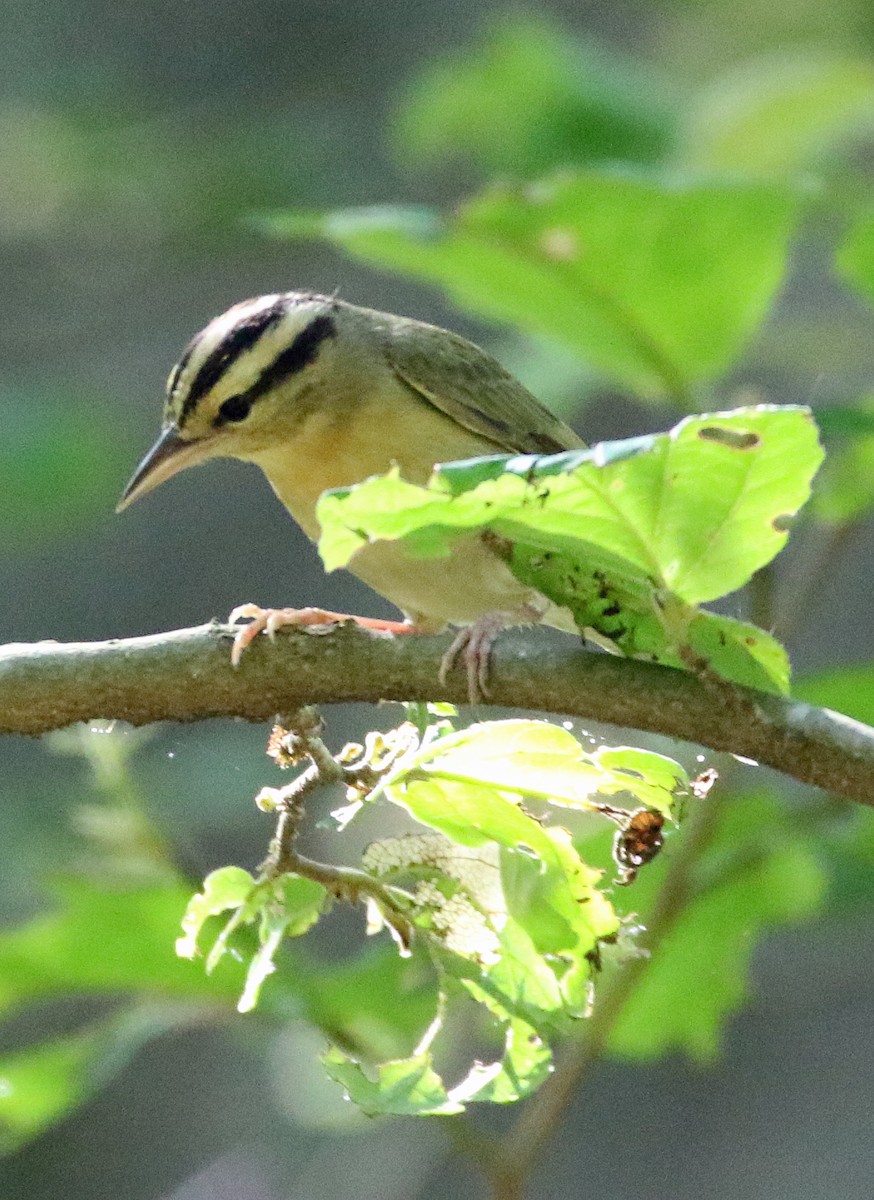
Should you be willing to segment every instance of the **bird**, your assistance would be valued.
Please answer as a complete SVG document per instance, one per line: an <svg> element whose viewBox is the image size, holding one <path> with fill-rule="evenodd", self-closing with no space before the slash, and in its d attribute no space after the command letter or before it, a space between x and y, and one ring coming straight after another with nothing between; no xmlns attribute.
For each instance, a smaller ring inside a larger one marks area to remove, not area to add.
<svg viewBox="0 0 874 1200"><path fill-rule="evenodd" d="M314 292L292 291L245 299L211 321L188 344L169 376L160 434L131 477L117 508L119 512L182 470L218 457L231 457L259 465L280 502L310 539L318 541L317 501L325 490L353 485L395 469L408 482L425 485L437 463L508 453L546 455L584 447L585 443L486 351L451 331L410 318L370 309ZM462 657L471 701L488 698L491 644L504 627L540 622L576 633L572 614L515 578L490 537L472 533L454 542L447 558L414 558L396 541L374 541L358 549L347 569L402 611L402 622L351 616L314 608L265 610L254 604L238 605L229 619L240 626L231 652L234 665L257 635L289 625L320 627L344 619L387 633L434 633L457 626L456 635L440 666L441 684Z"/></svg>

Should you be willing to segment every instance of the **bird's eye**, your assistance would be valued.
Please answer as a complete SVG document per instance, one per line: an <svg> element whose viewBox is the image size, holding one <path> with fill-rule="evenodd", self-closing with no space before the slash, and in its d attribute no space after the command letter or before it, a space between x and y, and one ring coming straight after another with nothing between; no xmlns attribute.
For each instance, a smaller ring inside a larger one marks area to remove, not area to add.
<svg viewBox="0 0 874 1200"><path fill-rule="evenodd" d="M252 405L252 400L242 395L237 395L231 397L222 403L218 411L219 423L230 422L239 422L243 420L249 415Z"/></svg>

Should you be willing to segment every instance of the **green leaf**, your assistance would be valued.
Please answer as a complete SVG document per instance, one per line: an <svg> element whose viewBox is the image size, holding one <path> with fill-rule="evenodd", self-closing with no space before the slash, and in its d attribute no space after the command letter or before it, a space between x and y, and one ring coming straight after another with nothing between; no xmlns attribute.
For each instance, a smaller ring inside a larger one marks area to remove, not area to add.
<svg viewBox="0 0 874 1200"><path fill-rule="evenodd" d="M588 869L570 845L567 833L557 828L545 829L510 798L488 787L436 779L406 782L386 788L386 794L420 821L465 846L482 846L492 841L506 847L508 863L502 861L501 874L506 910L520 928L500 927L497 948L483 968L484 977L498 988L507 1006L530 1005L529 983L543 992L550 1012L559 1004L575 1015L585 1009L591 969L589 957L601 939L615 933L618 924L609 901L597 888L601 872ZM558 979L557 993L549 980L539 982L534 960L537 955L562 955L561 963L550 961L546 966ZM523 1006L521 1015L532 1018L530 1010Z"/></svg>
<svg viewBox="0 0 874 1200"><path fill-rule="evenodd" d="M687 408L695 407L690 389L720 373L735 359L764 316L782 278L798 205L795 195L772 185L603 170L567 171L529 187L493 186L447 218L427 209L368 209L323 215L289 214L267 218L265 228L281 237L323 237L363 260L442 285L453 299L473 312L557 340L607 377L648 397L667 397Z"/></svg>
<svg viewBox="0 0 874 1200"><path fill-rule="evenodd" d="M214 871L204 879L203 892L195 894L188 903L182 921L184 936L176 940L176 953L183 958L195 958L199 952L197 940L206 921L210 918L230 909L239 909L251 895L255 881L248 871L235 866L228 866Z"/></svg>
<svg viewBox="0 0 874 1200"><path fill-rule="evenodd" d="M209 975L231 948L231 938L242 927L259 921L258 948L250 959L243 993L238 1004L238 1011L249 1012L256 1006L263 982L275 969L274 958L284 938L300 936L315 923L326 905L327 891L322 885L290 873L271 879L256 880L242 868L230 866L215 870L205 879L203 892L191 898L182 921L184 936L176 941L176 952L182 958L194 958L199 952L198 939L206 920L229 910L233 912L216 938L206 960L206 971Z"/></svg>
<svg viewBox="0 0 874 1200"><path fill-rule="evenodd" d="M836 410L826 409L822 413L826 420L824 431L840 439L837 446L829 453L814 491L812 506L813 514L824 522L835 525L846 525L861 519L874 507L874 395L862 398L855 407Z"/></svg>
<svg viewBox="0 0 874 1200"><path fill-rule="evenodd" d="M326 904L327 890L317 882L294 875L286 875L277 881L273 896L262 910L259 932L259 948L251 961L247 974L245 988L238 1004L239 1012L249 1012L257 1005L261 988L265 978L276 970L274 960L283 939L301 936L317 922Z"/></svg>
<svg viewBox="0 0 874 1200"><path fill-rule="evenodd" d="M411 485L393 473L349 489L326 493L319 502L320 552L328 570L347 564L353 553L369 540L417 537L415 548L419 554L445 554L454 530L466 531L486 525L509 540L535 540L544 548L576 550L581 558L603 552L611 567L619 560L628 564L628 574L651 574L689 604L712 600L742 587L786 542L788 521L810 496L811 481L823 457L810 411L799 406L763 406L687 418L666 434L631 440L623 455L614 443L541 459L531 456L474 460L465 492L460 492L457 468L439 469L428 488Z"/></svg>
<svg viewBox="0 0 874 1200"><path fill-rule="evenodd" d="M688 645L693 654L698 655L719 675L745 686L767 691L776 690L783 693L789 691L790 666L786 650L770 634L754 625L719 614L703 611L697 614L690 623L687 634Z"/></svg>
<svg viewBox="0 0 874 1200"><path fill-rule="evenodd" d="M448 1095L452 1101L467 1103L472 1102L513 1103L531 1094L545 1082L552 1070L552 1056L549 1048L531 1026L518 1018L507 1024L505 1046L503 1058L493 1063L476 1063L463 1081L451 1088Z"/></svg>
<svg viewBox="0 0 874 1200"><path fill-rule="evenodd" d="M381 878L407 876L419 882L409 900L414 923L436 934L449 950L477 962L494 961L499 951L498 930L503 926L506 910L501 887L497 845L462 846L438 833L405 835L380 840L369 845L361 861L364 870Z"/></svg>
<svg viewBox="0 0 874 1200"><path fill-rule="evenodd" d="M635 788L668 808L672 783L681 790L683 771L660 756L618 749L611 765L606 750L595 779L580 747L570 735L545 723L518 721L477 726L430 742L397 766L380 787L385 796L443 835L444 843L428 837L393 839L368 850L364 866L383 875L411 874L423 880L412 895L413 910L448 950L477 965L474 973L449 965L473 992L496 996L509 1013L523 1016L537 1026L561 1010L578 1015L587 1007L592 956L600 940L615 935L618 921L607 898L597 889L602 874L582 863L564 829L545 827L521 807L521 797L550 798L550 769L561 803L580 804L598 785L611 794Z"/></svg>
<svg viewBox="0 0 874 1200"><path fill-rule="evenodd" d="M519 899L519 891L512 867L520 865L521 859L508 852L502 856L502 888L505 892L506 918L498 933L497 951L492 960L474 964L444 955L440 961L445 973L456 978L474 999L502 1019L510 1015L524 1020L546 1037L558 1030L566 1031L568 1017L578 1017L582 1005L578 995L564 986L545 947L562 944L570 957L576 957L570 946L572 936L569 924L555 909L545 904L537 908L535 900L527 910ZM536 880L534 886L526 889L525 899L539 895ZM584 971L587 983L591 973Z"/></svg>
<svg viewBox="0 0 874 1200"><path fill-rule="evenodd" d="M173 940L188 897L188 890L181 884L124 888L100 887L85 881L64 880L51 886L58 905L57 910L0 933L0 1011L10 1011L24 1003L43 998L81 993L114 994L131 992L155 997L186 998L233 996L240 981L239 969L232 969L212 982L173 954Z"/></svg>
<svg viewBox="0 0 874 1200"><path fill-rule="evenodd" d="M694 168L744 172L783 178L796 176L825 156L874 127L874 65L862 59L839 59L788 52L745 61L722 76L701 93L690 107L685 132L681 134L680 160Z"/></svg>
<svg viewBox="0 0 874 1200"><path fill-rule="evenodd" d="M123 1068L142 1044L177 1025L181 1014L178 1010L147 1005L129 1009L78 1032L20 1050L0 1055L0 1153L12 1152L61 1119L95 1093Z"/></svg>
<svg viewBox="0 0 874 1200"><path fill-rule="evenodd" d="M591 161L655 161L669 144L670 120L666 98L638 64L594 43L574 43L541 15L506 15L491 23L485 41L428 66L408 85L393 131L402 165L466 156L492 173L531 176L554 166Z"/></svg>
<svg viewBox="0 0 874 1200"><path fill-rule="evenodd" d="M396 472L320 498L317 512L322 530L320 550L328 570L342 565L369 540L402 540L410 556L449 554L454 538L486 529L509 544L507 561L518 578L573 614L579 629L592 628L628 654L680 666L703 656L720 674L772 690L786 690L787 666L783 651L766 633L728 619L699 614L693 606L739 589L784 546L790 520L806 500L823 454L809 409L761 406L685 419L668 433L549 457L496 457L438 469L426 488L407 483Z"/></svg>
<svg viewBox="0 0 874 1200"><path fill-rule="evenodd" d="M840 275L857 290L870 302L874 299L874 208L868 207L851 227L838 253L836 264Z"/></svg>
<svg viewBox="0 0 874 1200"><path fill-rule="evenodd" d="M686 791L690 780L681 765L664 756L641 749L603 746L586 752L571 733L550 722L520 719L474 724L458 734L431 743L427 758L418 758L414 769L434 779L486 784L501 791L562 806L597 812L596 796L628 795L634 803L654 807L671 817L680 798Z"/></svg>
<svg viewBox="0 0 874 1200"><path fill-rule="evenodd" d="M549 836L536 821L521 809L517 800L486 786L443 778L438 768L432 780L431 772L424 772L425 778L400 780L385 787L385 794L389 799L407 809L416 820L438 830L461 845L480 846L490 841L513 848L523 847L528 851L551 858Z"/></svg>
<svg viewBox="0 0 874 1200"><path fill-rule="evenodd" d="M610 1038L611 1054L646 1061L680 1049L703 1062L716 1056L727 1018L739 1009L749 992L749 962L758 940L768 929L805 919L815 912L823 897L825 880L813 848L804 836L795 835L785 809L768 798L731 798L720 815L717 833L695 868L692 900L654 952L639 983L622 1012ZM656 863L647 869L630 890L632 902L644 925L661 883L664 867Z"/></svg>
<svg viewBox="0 0 874 1200"><path fill-rule="evenodd" d="M0 539L7 549L29 549L67 536L107 509L107 497L113 495L124 469L124 445L120 439L102 437L94 421L94 413L109 405L95 396L53 395L4 391L2 398L4 417L4 435L0 442L0 476L3 480L3 503L0 507Z"/></svg>
<svg viewBox="0 0 874 1200"><path fill-rule="evenodd" d="M362 1066L337 1048L333 1047L327 1051L322 1060L329 1075L344 1087L349 1098L368 1115L448 1115L464 1111L464 1105L450 1100L442 1081L434 1069L429 1052L422 1052L406 1059L390 1061L373 1068L370 1074L366 1074Z"/></svg>
<svg viewBox="0 0 874 1200"><path fill-rule="evenodd" d="M522 1016L539 1029L552 1030L570 1003L577 1003L561 985L553 965L543 955L544 944L568 949L575 937L565 916L545 904L537 909L536 937L522 925L532 926L520 904L513 869L519 858L490 842L476 847L460 846L438 832L383 840L368 847L363 865L380 878L407 885L406 913L416 926L429 934L428 949L435 963L439 965L441 982L453 977L498 1020L505 1023L511 1016ZM536 882L525 893L525 904L540 885ZM380 927L371 919L370 932Z"/></svg>
<svg viewBox="0 0 874 1200"><path fill-rule="evenodd" d="M333 1046L322 1059L330 1076L345 1087L348 1097L370 1115L447 1115L462 1112L466 1104L472 1102L513 1103L532 1093L545 1081L552 1069L552 1057L548 1046L530 1025L518 1018L495 1022L503 1027L504 1045L502 1058L488 1063L475 1062L461 1082L448 1089L434 1068L430 1046L439 1032L441 1021L439 1016L428 1030L428 1048L420 1048L410 1057L366 1066Z"/></svg>
<svg viewBox="0 0 874 1200"><path fill-rule="evenodd" d="M793 695L800 700L836 711L866 724L874 726L874 663L866 663L853 666L832 668L801 677L793 684Z"/></svg>

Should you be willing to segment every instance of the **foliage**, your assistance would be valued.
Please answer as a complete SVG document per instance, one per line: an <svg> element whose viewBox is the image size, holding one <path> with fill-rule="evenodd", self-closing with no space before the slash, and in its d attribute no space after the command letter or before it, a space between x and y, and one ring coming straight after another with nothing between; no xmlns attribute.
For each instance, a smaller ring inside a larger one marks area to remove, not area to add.
<svg viewBox="0 0 874 1200"><path fill-rule="evenodd" d="M0 445L0 473L4 481L4 503L0 512L0 536L7 547L32 548L34 524L42 530L42 540L59 540L105 504L105 496L114 485L117 471L126 447L96 440L84 398L66 395L62 399L24 392L5 396L6 435ZM54 495L45 488L45 478L50 478L58 490L70 497L64 506L56 505Z"/></svg>
<svg viewBox="0 0 874 1200"><path fill-rule="evenodd" d="M762 407L689 418L664 435L614 443L543 458L507 456L439 467L427 488L409 484L395 474L324 496L319 505L322 555L328 569L344 565L368 540L400 540L414 557L446 554L454 539L476 533L501 538L508 563L519 578L572 612L579 630L592 630L624 653L675 666L694 664L745 685L780 691L788 689L788 664L780 646L764 631L696 607L740 588L783 547L789 524L807 497L822 456L815 429L804 409ZM702 487L702 481L719 478L719 489Z"/></svg>
<svg viewBox="0 0 874 1200"><path fill-rule="evenodd" d="M509 321L529 332L553 337L606 377L646 398L668 397L684 409L695 409L694 389L726 369L762 319L782 280L789 238L798 216L798 190L771 184L625 169L570 169L528 185L493 185L447 218L431 210L385 208L335 212L325 216L277 215L267 225L280 236L326 237L363 259L441 284L454 299L488 317Z"/></svg>
<svg viewBox="0 0 874 1200"><path fill-rule="evenodd" d="M623 829L635 803L674 821L691 784L681 766L655 753L623 748L587 753L570 733L545 722L512 720L472 726L456 731L434 727L420 741L406 725L385 739L404 748L374 789L352 791L353 803L336 815L344 829L365 805L389 801L435 832L380 839L368 847L361 862L365 873L345 873L334 892L338 895L359 893L367 899L370 933L390 929L403 956L420 944L431 957L438 985L437 1009L411 1056L380 1065L375 1079L350 1085L368 1112L458 1112L470 1100L514 1101L543 1081L550 1059L548 1040L587 1012L595 968L605 943L616 941L621 920L603 889L604 873L582 862L566 829L546 825L525 807L534 801L601 815ZM301 936L330 906L324 885L274 864L257 880L234 866L216 871L188 905L178 952L193 958L202 929L211 918L231 910L205 961L210 973L234 945L234 936L243 925L259 921L258 948L251 959L239 1009L252 1009L283 938ZM447 1007L466 994L478 1002L504 1044L503 1054L488 1070L476 1061L461 1082L447 1090L432 1062ZM346 1082L360 1080L349 1056L335 1045L326 1061L332 1076Z"/></svg>
<svg viewBox="0 0 874 1200"><path fill-rule="evenodd" d="M438 286L469 314L534 338L547 359L558 345L580 364L580 401L621 395L647 424L657 402L684 416L671 430L552 457L500 458L440 466L423 488L391 475L322 497L323 557L333 569L371 538L400 539L410 554L445 554L455 538L486 532L518 577L572 612L576 624L614 650L697 671L720 688L729 680L781 692L789 687L788 659L775 633L799 627L844 540L874 509L874 423L865 372L874 284L874 228L863 161L847 153L870 135L874 69L866 59L781 52L736 63L697 88L678 85L597 45L578 45L540 20L514 18L493 27L484 44L429 68L407 88L393 127L400 159L435 172L461 153L481 181L452 211L395 205L323 212L279 211L259 221L274 237L320 239L367 264ZM171 1027L224 1018L234 1005L277 1027L303 1019L329 1041L325 1069L366 1113L457 1114L470 1102L510 1103L534 1092L551 1073L553 1047L589 1036L586 1015L625 976L636 985L605 1021L604 1052L641 1062L676 1052L710 1060L750 990L749 960L761 935L793 921L871 907L871 814L839 815L830 801L779 792L754 771L736 788L733 763L708 799L683 762L643 747L615 746L538 720L462 725L454 713L411 711L409 721L358 753L371 775L329 819L336 837L374 811L411 824L370 844L352 867L270 859L259 872L219 866L194 894L143 805L129 799L133 772L114 735L89 733L77 742L105 798L90 814L91 865L52 881L48 910L0 933L0 1011L7 1018L74 996L106 1007L79 1025L0 1056L0 1131L7 1150L26 1142L88 1097L144 1043ZM82 521L104 485L115 448L89 443L80 405L58 402L33 438L29 403L11 404L13 502L0 519L20 538L28 487L59 470L81 502L53 515L58 528ZM791 400L818 398L812 378L850 311L864 324L830 404L815 407L829 456L803 511L822 454L809 410L737 388L776 379ZM797 698L874 722L874 667L865 661L827 667L792 682ZM817 257L844 306L816 338L785 295ZM328 965L310 948L350 898L367 909L368 949ZM806 566L752 622L740 590L769 572L792 523ZM658 836L632 870L622 858L635 814L644 813ZM186 174L166 203L188 211L187 194L216 194ZM272 203L276 191L248 180L247 203ZM107 134L109 149L147 171L150 156L125 155ZM783 369L780 348L802 348ZM49 443L62 427L65 456Z"/></svg>
<svg viewBox="0 0 874 1200"><path fill-rule="evenodd" d="M532 176L557 164L622 160L651 162L672 143L673 117L670 90L616 53L595 44L574 44L540 14L493 21L483 45L430 66L412 81L396 116L394 136L401 162L422 165L467 156L475 167L490 173Z"/></svg>

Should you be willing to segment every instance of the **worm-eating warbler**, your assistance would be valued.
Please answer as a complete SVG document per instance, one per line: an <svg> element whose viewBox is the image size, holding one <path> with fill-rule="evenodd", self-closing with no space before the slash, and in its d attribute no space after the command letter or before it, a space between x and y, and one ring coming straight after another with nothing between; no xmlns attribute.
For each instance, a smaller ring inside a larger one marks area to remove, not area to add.
<svg viewBox="0 0 874 1200"><path fill-rule="evenodd" d="M161 434L128 483L119 510L185 468L225 455L260 465L278 498L311 539L319 537L315 503L326 489L350 485L397 466L405 480L424 484L436 463L498 453L554 453L584 445L580 439L483 350L449 331L413 320L354 306L316 293L292 292L245 300L211 322L189 344L169 378ZM435 632L450 624L462 628L444 661L443 674L463 651L472 698L485 693L488 653L495 634L502 626L540 621L572 631L571 615L516 579L486 540L473 534L456 542L448 559L411 558L399 543L382 540L363 547L352 560L350 570L405 613L405 623L353 618L363 625L396 631ZM321 610L264 610L246 604L230 618L253 617L238 633L233 652L234 662L257 633L287 624L311 625L339 618Z"/></svg>

